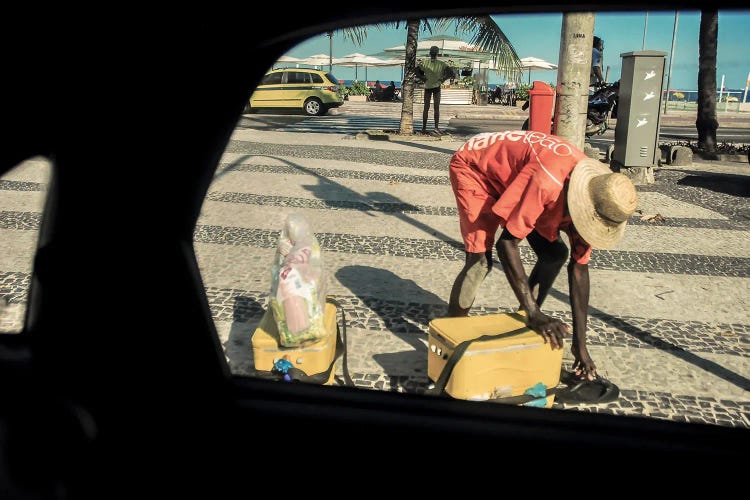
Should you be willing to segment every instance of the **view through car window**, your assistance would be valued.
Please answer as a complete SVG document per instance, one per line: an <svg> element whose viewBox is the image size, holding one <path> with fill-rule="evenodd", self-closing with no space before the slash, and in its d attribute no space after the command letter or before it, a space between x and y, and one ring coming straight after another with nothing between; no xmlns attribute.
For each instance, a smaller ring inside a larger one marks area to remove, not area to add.
<svg viewBox="0 0 750 500"><path fill-rule="evenodd" d="M23 162L0 178L0 251L0 333L20 333L23 329L34 257L50 173L50 163L46 158L36 157Z"/></svg>
<svg viewBox="0 0 750 500"><path fill-rule="evenodd" d="M418 394L435 393L465 400L500 401L574 411L588 411L748 428L750 285L748 150L750 131L747 48L749 11L719 12L713 104L719 125L713 146L700 141L696 124L699 96L700 12L591 13L590 28L578 34L563 14L495 15L497 47L484 47L452 24L369 26L361 45L341 30L315 37L280 56L253 93L223 155L202 208L194 240L211 312L234 375ZM571 179L581 164L593 179L617 181L616 213L603 222L595 187L583 189ZM565 127L568 82L582 82L590 96L578 127ZM4 261L4 295L13 298L13 284L29 268ZM2 180L18 197L24 186L43 182L36 178ZM570 191L599 219L585 227ZM514 254L532 286L513 285ZM407 41L417 41L415 66L406 61ZM616 241L597 239L606 228L619 232ZM521 171L536 180L510 187ZM2 216L7 225L16 211L7 201ZM562 333L562 350L553 349L556 331ZM521 307L528 296L542 305ZM534 268L538 260L558 269ZM455 153L464 152L452 168ZM406 36L416 27L416 40Z"/></svg>

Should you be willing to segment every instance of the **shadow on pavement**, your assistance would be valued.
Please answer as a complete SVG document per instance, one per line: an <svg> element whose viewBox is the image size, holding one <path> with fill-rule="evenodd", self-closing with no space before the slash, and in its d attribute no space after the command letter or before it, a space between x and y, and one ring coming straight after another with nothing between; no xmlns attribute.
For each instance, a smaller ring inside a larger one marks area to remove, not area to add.
<svg viewBox="0 0 750 500"><path fill-rule="evenodd" d="M589 306L590 317L596 317L616 329L633 337L654 348L674 356L714 375L746 391L750 390L750 380L745 377L726 368L715 362L697 355L680 346L659 338L658 333L645 331L638 327L618 317L609 314L596 308ZM561 301L569 303L569 296L553 288L549 294ZM639 369L635 365L634 370Z"/></svg>
<svg viewBox="0 0 750 500"><path fill-rule="evenodd" d="M701 188L728 195L747 198L750 197L750 177L742 175L726 174L710 174L698 176L694 175L689 175L678 181L678 185Z"/></svg>
<svg viewBox="0 0 750 500"><path fill-rule="evenodd" d="M244 160L248 159L252 155L244 155L239 157L235 160L223 168L218 168L214 175L214 179L217 179L228 173L232 171L240 165L241 165Z"/></svg>
<svg viewBox="0 0 750 500"><path fill-rule="evenodd" d="M227 340L224 345L224 349L231 372L236 375L252 375L254 371L254 363L251 342L251 338L265 311L263 304L253 298L241 295L237 295L234 299L232 314L232 321Z"/></svg>
<svg viewBox="0 0 750 500"><path fill-rule="evenodd" d="M427 377L427 361L426 332L432 318L444 316L447 311L447 303L441 298L417 285L413 280L404 279L388 270L367 266L354 265L340 268L335 274L338 281L360 299L364 305L378 315L387 330L410 346L412 351L374 353L372 357L383 369L386 374L394 378L410 373L416 376ZM373 295L375 289L392 291L393 300L386 300Z"/></svg>

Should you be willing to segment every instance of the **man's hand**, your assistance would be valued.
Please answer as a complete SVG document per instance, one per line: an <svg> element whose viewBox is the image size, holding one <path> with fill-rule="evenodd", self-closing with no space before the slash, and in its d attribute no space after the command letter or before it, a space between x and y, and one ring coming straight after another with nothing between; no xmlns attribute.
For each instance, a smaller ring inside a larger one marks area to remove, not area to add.
<svg viewBox="0 0 750 500"><path fill-rule="evenodd" d="M574 357L573 369L576 376L583 380L585 379L592 380L596 377L596 367L588 352L586 347L581 347L574 340L571 350Z"/></svg>
<svg viewBox="0 0 750 500"><path fill-rule="evenodd" d="M545 343L549 343L552 349L562 349L564 336L570 334L570 330L568 326L561 321L551 317L540 311L534 314L529 315L528 326L534 330L542 336Z"/></svg>

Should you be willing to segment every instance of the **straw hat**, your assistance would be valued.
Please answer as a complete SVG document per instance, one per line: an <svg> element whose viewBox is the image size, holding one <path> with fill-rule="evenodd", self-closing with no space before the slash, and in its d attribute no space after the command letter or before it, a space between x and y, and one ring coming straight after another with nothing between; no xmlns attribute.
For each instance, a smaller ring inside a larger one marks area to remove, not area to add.
<svg viewBox="0 0 750 500"><path fill-rule="evenodd" d="M608 166L592 158L586 158L579 161L571 173L568 189L567 200L569 212L576 230L593 248L606 249L612 248L622 239L627 221L637 208L637 195L635 187L628 177L621 173L613 173Z"/></svg>

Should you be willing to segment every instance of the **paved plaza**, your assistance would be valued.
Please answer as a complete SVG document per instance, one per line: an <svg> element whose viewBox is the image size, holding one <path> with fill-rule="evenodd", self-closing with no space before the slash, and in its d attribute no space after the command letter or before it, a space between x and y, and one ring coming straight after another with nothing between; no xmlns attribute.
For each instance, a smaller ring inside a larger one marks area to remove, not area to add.
<svg viewBox="0 0 750 500"><path fill-rule="evenodd" d="M289 213L302 213L308 218L322 246L329 293L341 303L347 320L349 370L357 387L362 389L422 393L427 386L427 334L429 320L445 315L450 288L464 260L454 198L447 176L449 158L466 137L455 136L435 141L390 141L358 140L353 133L271 130L266 132L240 126L233 134L210 186L195 233L195 248L212 314L233 374L252 374L251 336L268 303L270 269L280 229ZM590 264L591 287L588 345L601 374L618 385L622 395L614 403L575 407L555 403L555 409L589 411L750 428L750 167L746 160L705 161L695 158L691 166L655 168L655 184L637 186L640 203L618 248L594 252ZM22 329L32 258L50 167L43 158L24 162L0 180L0 295L7 304L0 315L0 331L12 333ZM472 315L511 311L518 304L498 264L480 289ZM543 310L571 324L566 269L562 269ZM357 117L358 108L343 106L337 114L309 119L319 126L346 116ZM521 256L528 270L533 261L531 252L524 242ZM570 342L565 345L564 365L570 366ZM447 109L445 121L461 112Z"/></svg>

